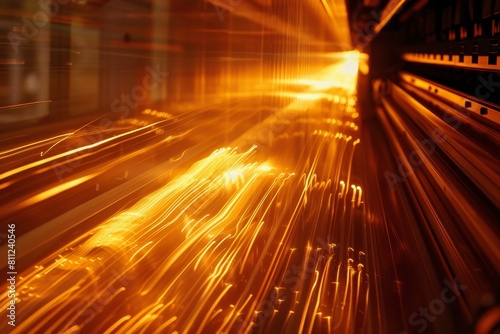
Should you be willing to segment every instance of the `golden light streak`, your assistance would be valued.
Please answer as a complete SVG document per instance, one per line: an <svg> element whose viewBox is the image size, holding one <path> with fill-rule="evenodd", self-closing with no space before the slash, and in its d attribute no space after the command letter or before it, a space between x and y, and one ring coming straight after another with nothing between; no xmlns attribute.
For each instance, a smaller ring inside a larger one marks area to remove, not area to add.
<svg viewBox="0 0 500 334"><path fill-rule="evenodd" d="M21 172L41 166L57 160L67 156L71 156L83 151L92 149L114 141L117 141L122 138L129 135L143 131L143 128L140 128L121 134L115 136L101 141L71 150L67 152L56 155L49 158L46 158L9 171L2 174L0 174L0 180L10 177ZM146 128L155 126L162 123L167 121L160 121L147 126Z"/></svg>
<svg viewBox="0 0 500 334"><path fill-rule="evenodd" d="M84 176L74 180L65 182L59 185L38 194L18 204L18 208L23 208L48 199L54 196L64 192L95 177L99 173L95 173L90 175Z"/></svg>
<svg viewBox="0 0 500 334"><path fill-rule="evenodd" d="M271 83L282 85L283 89L268 94L291 100L280 115L276 113L253 127L232 145L216 149L207 157L195 160L191 167L175 175L155 191L81 235L28 271L22 283L21 305L25 310L36 309L16 330L80 331L93 326L106 333L148 333L206 331L231 332L239 325L241 332L265 331L279 324L285 328L297 320L300 331L311 333L319 326L326 326L332 331L331 319L335 319L335 326L343 329L353 323L354 306L365 300L361 274L364 264L344 260L344 252L337 249L336 244L346 244L343 225L354 224L353 212L362 202L362 188L349 182L355 147L361 142L354 134L358 126L353 122L356 99L349 95L355 92L359 55L355 53L339 53L335 64L327 66L313 75L276 77ZM29 170L39 173L52 163L76 153L88 157L146 133L162 136L155 143L119 157L94 173L56 186L31 200L48 200L57 193L83 183L139 153L143 154L206 134L198 124L169 132L165 122L174 119L182 125L181 119L166 112L146 108L139 117L120 121L122 133L96 143L27 164L0 175L1 180ZM286 156L294 150L282 149L280 145L269 147L283 152L271 157L259 141L239 146L241 138L251 138L252 131L275 128L273 117L287 118L280 121L291 129L273 134L273 141L305 140L312 149L292 158ZM192 150L183 145L168 157L169 164L181 163L190 158ZM104 322L98 326L82 317L90 312ZM333 227L342 229L342 233L334 232L322 223L322 217L329 217ZM318 104L333 103L335 108L319 111ZM343 205L352 188L353 207ZM73 286L71 299L62 293L67 285ZM112 307L116 308L116 314L99 313ZM359 276L357 284L351 282L356 272ZM150 124L151 117L164 119ZM63 328L67 323L75 323L69 328ZM292 88L301 85L303 91Z"/></svg>

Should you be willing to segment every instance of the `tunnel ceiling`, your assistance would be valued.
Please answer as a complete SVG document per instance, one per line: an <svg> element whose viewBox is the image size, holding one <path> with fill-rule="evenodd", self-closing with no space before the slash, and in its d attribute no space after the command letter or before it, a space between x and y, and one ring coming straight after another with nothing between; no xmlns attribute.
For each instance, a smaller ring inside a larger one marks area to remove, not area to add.
<svg viewBox="0 0 500 334"><path fill-rule="evenodd" d="M154 27L154 19L168 22L168 44L181 44L184 49L196 49L195 44L199 42L199 34L204 33L210 41L209 48L218 49L226 43L231 36L246 35L249 39L263 35L272 36L285 36L299 40L302 45L308 44L323 51L344 51L351 48L347 9L345 1L321 0L313 0L294 2L283 0L198 0L184 1L140 0L131 1L117 0L82 0L60 8L68 15L56 15L52 22L64 24L76 23L100 29L102 34L122 36L127 32L133 41L147 41L152 39L151 27ZM233 48L245 50L247 44L243 38L243 43L238 43L233 40L231 44ZM17 15L20 11L13 9L11 15ZM20 6L13 3L13 7Z"/></svg>

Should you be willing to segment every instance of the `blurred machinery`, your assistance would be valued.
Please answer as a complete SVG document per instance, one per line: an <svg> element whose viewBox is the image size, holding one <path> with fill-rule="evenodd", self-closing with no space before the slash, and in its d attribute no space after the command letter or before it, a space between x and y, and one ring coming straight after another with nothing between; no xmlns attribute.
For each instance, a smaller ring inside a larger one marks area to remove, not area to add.
<svg viewBox="0 0 500 334"><path fill-rule="evenodd" d="M25 1L3 0L0 6L0 270L6 293L1 294L1 333L434 333L500 333L500 230L500 0L59 0Z"/></svg>

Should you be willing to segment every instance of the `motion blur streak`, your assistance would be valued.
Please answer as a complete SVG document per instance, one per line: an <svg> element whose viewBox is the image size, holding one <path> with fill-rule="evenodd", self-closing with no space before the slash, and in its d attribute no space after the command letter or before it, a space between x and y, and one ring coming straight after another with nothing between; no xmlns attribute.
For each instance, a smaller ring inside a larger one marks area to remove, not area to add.
<svg viewBox="0 0 500 334"><path fill-rule="evenodd" d="M0 213L3 223L16 225L16 326L8 326L3 315L0 328L16 333L402 333L424 329L431 333L455 333L471 328L480 304L494 293L500 276L498 209L499 198L498 129L454 107L444 97L430 104L431 83L407 73L367 83L371 57L352 44L346 2L333 0L150 1L112 1L76 1L59 6L48 28L39 30L39 36L23 40L17 62L0 59L1 69L16 79L19 68L33 56L40 71L32 80L50 80L50 91L25 93L41 102L27 105L19 101L19 91L5 98L12 108L0 109L0 127L7 128L20 107L19 116L25 123L0 138ZM389 1L377 32L412 1ZM21 32L27 8L14 6L10 13L11 32ZM2 293L0 307L4 312L13 300ZM10 249L1 239L0 258ZM425 318L421 313L426 306L434 315ZM10 271L2 259L2 275ZM66 67L52 66L62 60Z"/></svg>
<svg viewBox="0 0 500 334"><path fill-rule="evenodd" d="M356 189L344 188L340 197L337 186L340 182L327 176L349 174L355 144L343 131L343 126L330 124L322 114L312 115L294 109L296 121L288 125L291 136L280 141L294 141L295 132L311 147L310 154L300 154L292 165L287 164L285 159L254 146L243 151L237 148L220 148L128 209L101 223L95 228L72 241L23 275L19 297L19 312L31 315L15 328L20 332L29 331L72 332L86 328L103 331L113 327L117 332L146 331L160 328L189 332L206 328L226 332L251 322L255 329L282 325L292 310L294 315L287 319L287 326L293 328L297 324L311 332L314 326L327 325L326 319L336 319L333 328L354 329L359 321L354 310L367 302L367 283L362 264L357 265L348 250L332 244L322 236L326 226L320 224L323 215L337 213L331 226L350 226L357 223L353 216L359 205L355 205ZM316 74L315 83L308 89L329 96L333 89L346 100L354 89L356 72L347 73L341 62ZM280 302L273 300L270 324L262 324L269 316L262 305L274 288L281 292ZM101 321L92 321L107 307L114 307L114 316ZM341 108L327 115L337 119L350 118L346 111ZM346 205L350 189L354 206ZM349 240L340 235L335 238L347 245ZM304 233L303 219L307 216L308 232ZM345 84L339 85L328 81L333 77ZM334 300L341 300L346 307L338 308ZM312 107L319 101L312 98L307 105ZM244 136L234 141L242 142L248 139ZM318 174L318 163L325 172ZM294 270L292 278L285 273ZM66 296L71 285L71 298ZM165 324L174 315L176 320ZM330 288L334 281L335 292Z"/></svg>

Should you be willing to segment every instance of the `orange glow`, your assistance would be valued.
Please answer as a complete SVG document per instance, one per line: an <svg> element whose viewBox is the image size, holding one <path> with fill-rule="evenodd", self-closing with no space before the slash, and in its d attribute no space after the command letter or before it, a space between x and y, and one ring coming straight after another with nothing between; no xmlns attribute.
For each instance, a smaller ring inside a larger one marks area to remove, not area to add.
<svg viewBox="0 0 500 334"><path fill-rule="evenodd" d="M121 1L79 0L57 7L55 1L44 1L54 13L42 28L37 5L11 0L1 20L5 35L0 70L5 80L0 80L0 222L0 270L16 280L2 281L0 333L130 334L275 333L305 333L380 334L419 331L413 324L424 308L436 318L427 322L428 333L459 333L473 317L474 305L479 305L498 285L500 254L498 238L499 172L494 144L499 143L497 129L477 117L496 117L494 102L465 96L450 104L457 92L444 93L442 85L411 74L370 67L369 56L356 50L354 31L362 24L349 15L364 19L375 12L362 4L378 2L377 9L399 1L275 0ZM378 64L396 57L377 53L375 42L369 49ZM15 327L8 323L13 303L17 317ZM27 39L32 17L39 30ZM455 304L440 302L442 288ZM497 78L484 76L474 86ZM400 66L413 71L420 67Z"/></svg>

